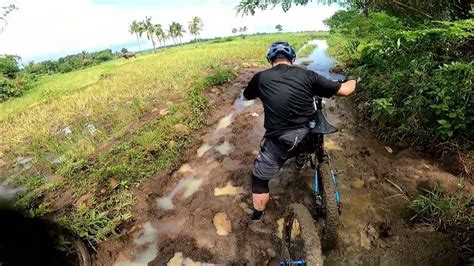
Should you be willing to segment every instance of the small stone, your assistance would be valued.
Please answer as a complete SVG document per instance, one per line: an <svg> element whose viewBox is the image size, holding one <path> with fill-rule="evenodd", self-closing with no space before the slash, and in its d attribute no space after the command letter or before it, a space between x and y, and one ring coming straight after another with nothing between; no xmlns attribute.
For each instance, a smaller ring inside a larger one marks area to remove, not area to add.
<svg viewBox="0 0 474 266"><path fill-rule="evenodd" d="M228 217L225 213L218 213L214 216L213 223L216 229L217 235L222 236L227 236L231 231L231 223Z"/></svg>
<svg viewBox="0 0 474 266"><path fill-rule="evenodd" d="M63 182L64 181L64 177L57 175L52 176L50 179L49 177L49 182L51 183L58 184Z"/></svg>
<svg viewBox="0 0 474 266"><path fill-rule="evenodd" d="M257 63L253 63L252 66L253 67L258 67L258 64Z"/></svg>
<svg viewBox="0 0 474 266"><path fill-rule="evenodd" d="M72 131L70 127L69 126L61 130L64 134L64 135L68 135L72 134Z"/></svg>
<svg viewBox="0 0 474 266"><path fill-rule="evenodd" d="M174 127L175 130L179 133L185 135L189 134L189 129L186 125L182 124L176 124Z"/></svg>
<svg viewBox="0 0 474 266"><path fill-rule="evenodd" d="M51 161L52 164L59 164L63 162L64 161L64 157L61 156Z"/></svg>
<svg viewBox="0 0 474 266"><path fill-rule="evenodd" d="M168 142L168 147L172 148L176 146L177 144L177 142L173 140L172 140Z"/></svg>
<svg viewBox="0 0 474 266"><path fill-rule="evenodd" d="M351 183L351 187L355 188L360 189L364 187L365 183L363 180L356 180Z"/></svg>
<svg viewBox="0 0 474 266"><path fill-rule="evenodd" d="M92 124L87 124L86 127L87 131L91 134L92 134L92 135L96 133L97 131L96 127Z"/></svg>
<svg viewBox="0 0 474 266"><path fill-rule="evenodd" d="M254 112L254 113L251 114L253 118L254 117L259 117L259 114Z"/></svg>
<svg viewBox="0 0 474 266"><path fill-rule="evenodd" d="M214 196L224 196L229 195L233 196L238 195L244 193L244 191L242 187L239 187L233 186L231 182L228 182L225 187L219 188L215 188L214 191Z"/></svg>
<svg viewBox="0 0 474 266"><path fill-rule="evenodd" d="M276 257L277 254L276 251L271 248L268 248L266 251L269 257L272 258Z"/></svg>
<svg viewBox="0 0 474 266"><path fill-rule="evenodd" d="M75 206L78 206L82 204L83 203L87 202L92 196L92 195L88 193L89 194L86 194L82 196L76 201Z"/></svg>
<svg viewBox="0 0 474 266"><path fill-rule="evenodd" d="M22 170L28 170L33 166L33 162L31 157L18 157L16 161L16 166L18 167Z"/></svg>
<svg viewBox="0 0 474 266"><path fill-rule="evenodd" d="M170 111L166 109L162 109L159 111L159 115L162 116L164 116L168 114L169 112Z"/></svg>
<svg viewBox="0 0 474 266"><path fill-rule="evenodd" d="M109 185L111 189L114 189L118 187L119 185L118 181L116 179L112 178L109 180Z"/></svg>
<svg viewBox="0 0 474 266"><path fill-rule="evenodd" d="M276 223L277 223L277 237L281 239L282 239L283 230L284 224L284 218L280 218Z"/></svg>
<svg viewBox="0 0 474 266"><path fill-rule="evenodd" d="M384 147L387 152L392 153L393 153L393 149L391 147L387 146Z"/></svg>
<svg viewBox="0 0 474 266"><path fill-rule="evenodd" d="M367 250L370 250L371 244L370 240L367 236L363 231L360 231L360 245Z"/></svg>
<svg viewBox="0 0 474 266"><path fill-rule="evenodd" d="M192 167L188 164L186 164L188 163L184 164L179 168L178 172L184 174L188 172L191 172L192 171Z"/></svg>
<svg viewBox="0 0 474 266"><path fill-rule="evenodd" d="M258 155L259 153L259 151L257 150L253 150L252 153L254 155Z"/></svg>
<svg viewBox="0 0 474 266"><path fill-rule="evenodd" d="M377 178L375 176L371 176L367 181L367 183L368 187L373 188L373 186L377 184Z"/></svg>
<svg viewBox="0 0 474 266"><path fill-rule="evenodd" d="M103 194L106 193L106 189L101 189L100 192L101 193Z"/></svg>
<svg viewBox="0 0 474 266"><path fill-rule="evenodd" d="M243 62L245 63L242 63L242 67L245 68L250 68L251 66L251 64L247 63Z"/></svg>

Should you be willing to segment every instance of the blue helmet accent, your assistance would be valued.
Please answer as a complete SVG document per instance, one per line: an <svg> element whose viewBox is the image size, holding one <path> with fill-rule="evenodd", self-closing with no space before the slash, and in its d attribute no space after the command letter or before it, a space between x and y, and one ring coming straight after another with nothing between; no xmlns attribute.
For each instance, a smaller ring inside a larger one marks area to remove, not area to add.
<svg viewBox="0 0 474 266"><path fill-rule="evenodd" d="M276 42L272 43L268 50L267 56L267 60L270 62L274 60L277 56L277 55L281 54L286 58L291 61L293 61L296 57L296 53L292 46L287 43L289 42L285 42L279 41L281 42Z"/></svg>

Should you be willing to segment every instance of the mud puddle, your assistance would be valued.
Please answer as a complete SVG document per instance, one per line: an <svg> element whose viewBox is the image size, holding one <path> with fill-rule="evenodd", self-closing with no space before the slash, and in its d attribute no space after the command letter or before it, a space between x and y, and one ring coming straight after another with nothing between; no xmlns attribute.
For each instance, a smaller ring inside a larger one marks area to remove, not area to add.
<svg viewBox="0 0 474 266"><path fill-rule="evenodd" d="M263 133L263 109L259 101L253 104L237 101L239 93L257 69L242 72L236 82L220 90L220 100L215 100L216 106L208 120L208 127L199 132L200 137L195 146L191 147L181 165L171 174L158 176L142 185L136 193L139 202L134 210L134 222L124 229L127 236L102 244L96 257L97 264L136 265L182 265L186 263L253 265L278 265L283 212L288 204L299 202L310 206L311 194L309 187L313 173L310 169L297 174L290 159L281 170L280 177L270 183L272 198L265 221L260 224L252 223L249 218L251 205L250 192L250 175ZM388 198L398 192L386 180L393 180L407 189L408 193L415 193L421 184L442 181L443 186L449 189L457 186L458 179L408 152L396 157L390 153L363 128L354 122L349 103L343 100L332 100L327 103L328 120L336 125L341 131L328 137L327 146L335 168L339 170L339 181L343 206L341 219L339 248L325 255L327 264L357 265L374 264L398 265L423 264L437 258L441 261L456 261L457 256L450 238L427 227L413 226L406 223L410 215L406 210L407 202L400 198Z"/></svg>

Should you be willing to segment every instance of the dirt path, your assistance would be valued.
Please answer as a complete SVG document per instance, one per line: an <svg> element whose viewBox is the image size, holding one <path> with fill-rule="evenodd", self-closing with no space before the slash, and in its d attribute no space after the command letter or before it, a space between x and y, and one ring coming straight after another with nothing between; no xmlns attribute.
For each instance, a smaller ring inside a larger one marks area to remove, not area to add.
<svg viewBox="0 0 474 266"><path fill-rule="evenodd" d="M268 215L263 225L257 227L249 220L250 202L250 174L263 132L263 110L259 102L246 106L237 100L239 92L250 78L259 69L246 69L234 83L212 89L210 96L214 106L206 127L197 133L198 138L183 157L182 165L170 175L164 174L156 176L135 191L139 201L134 210L134 220L122 229L126 233L122 238L103 243L95 257L96 265L105 265L164 265L169 262L173 265L181 265L192 262L220 264L240 264L266 265L279 257L278 219L282 218L285 206L293 202L306 203L310 194L304 191L312 174L309 170L298 175L294 172L292 161L288 162L281 172L281 178L271 183L273 199L268 209ZM422 264L436 258L436 262L455 261L457 256L449 236L436 232L431 227L411 226L407 222L406 201L400 198L386 199L397 192L385 179L391 179L402 185L412 194L420 187L427 187L440 180L446 189L454 189L458 184L457 178L444 172L428 162L415 156L408 150L396 150L390 153L363 128L354 122L349 103L342 100L328 102L329 120L342 130L328 138L327 147L335 163L335 168L341 171L339 177L343 206L340 233L340 248L328 254L325 261L329 264L406 264Z"/></svg>

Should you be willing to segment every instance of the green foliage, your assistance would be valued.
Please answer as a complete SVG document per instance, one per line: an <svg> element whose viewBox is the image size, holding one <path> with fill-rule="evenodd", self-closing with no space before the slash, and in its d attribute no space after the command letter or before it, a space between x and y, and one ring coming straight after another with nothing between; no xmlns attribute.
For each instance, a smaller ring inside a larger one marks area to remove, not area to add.
<svg viewBox="0 0 474 266"><path fill-rule="evenodd" d="M0 9L0 33L2 33L4 29L4 27L8 24L6 19L9 14L13 11L19 9L13 4L11 4L7 6L1 6Z"/></svg>
<svg viewBox="0 0 474 266"><path fill-rule="evenodd" d="M269 7L273 7L280 5L285 12L289 10L293 5L306 5L311 2L328 5L333 4L337 4L341 6L350 7L362 12L367 15L370 13L383 11L395 16L405 18L409 20L438 19L463 19L472 17L474 8L471 1L463 0L459 1L445 0L434 0L430 1L416 0L395 1L387 0L372 1L364 0L277 0L258 1L252 0L241 0L236 7L237 13L244 15L254 15L256 9L266 10Z"/></svg>
<svg viewBox="0 0 474 266"><path fill-rule="evenodd" d="M474 199L472 195L465 196L462 192L454 195L449 195L445 193L436 185L432 190L424 190L422 194L410 202L409 207L414 213L411 219L413 221L431 224L438 229L446 230L452 232L460 242L459 249L462 258L467 259L474 256L474 244L472 240L474 236L474 210L472 206Z"/></svg>
<svg viewBox="0 0 474 266"><path fill-rule="evenodd" d="M51 60L44 61L37 63L31 62L25 67L24 72L35 75L40 75L45 74L47 75L59 73L67 73L76 70L100 64L101 63L112 60L119 56L114 54L111 49L105 49L100 51L89 53L84 51L80 53L59 58L57 61Z"/></svg>
<svg viewBox="0 0 474 266"><path fill-rule="evenodd" d="M188 27L189 33L193 35L195 38L197 40L200 34L200 33L203 29L203 24L202 19L196 16L195 15L189 23L188 21Z"/></svg>
<svg viewBox="0 0 474 266"><path fill-rule="evenodd" d="M26 75L20 72L19 63L20 57L13 55L0 55L0 103L9 99L12 98L21 96L23 93L31 87L32 79L29 75Z"/></svg>
<svg viewBox="0 0 474 266"><path fill-rule="evenodd" d="M277 24L275 27L275 29L279 32L283 31L283 26L281 24Z"/></svg>
<svg viewBox="0 0 474 266"><path fill-rule="evenodd" d="M331 51L339 60L356 65L352 70L353 74L362 76L365 80L358 94L359 112L373 121L375 130L381 138L390 141L406 140L421 148L428 148L447 141L453 145L460 145L468 149L472 148L474 121L473 83L474 77L474 57L470 45L473 41L474 19L451 22L431 22L409 27L396 18L383 13L372 13L367 17L354 11L341 11L327 21L333 34L330 40Z"/></svg>
<svg viewBox="0 0 474 266"><path fill-rule="evenodd" d="M0 75L4 76L4 77L12 79L15 78L20 71L19 64L20 57L13 55L0 55Z"/></svg>
<svg viewBox="0 0 474 266"><path fill-rule="evenodd" d="M433 224L437 227L446 227L454 225L464 221L470 218L468 206L473 199L462 195L453 196L444 194L438 186L431 190L424 190L424 195L420 195L418 198L410 202L409 208L415 212L414 216L411 219Z"/></svg>

